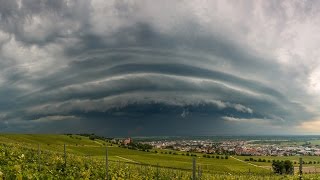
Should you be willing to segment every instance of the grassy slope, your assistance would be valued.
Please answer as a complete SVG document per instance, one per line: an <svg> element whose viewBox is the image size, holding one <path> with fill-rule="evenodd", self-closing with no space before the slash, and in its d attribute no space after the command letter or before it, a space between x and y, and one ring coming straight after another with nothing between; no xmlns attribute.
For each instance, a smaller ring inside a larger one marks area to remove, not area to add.
<svg viewBox="0 0 320 180"><path fill-rule="evenodd" d="M73 135L72 137L65 135L48 135L8 134L2 134L0 137L0 143L7 143L35 148L40 144L41 149L44 150L63 152L63 144L66 144L68 153L79 155L88 155L93 156L96 158L105 159L105 142L98 140L93 141L86 137ZM109 157L110 160L128 161L133 161L137 162L170 167L187 169L191 169L192 165L192 157L182 155L178 151L178 155L156 153L152 152L145 152L121 148L116 145L106 144L108 145ZM202 166L203 171L222 172L249 172L249 168L251 172L268 172L268 170L258 167L230 158L228 160L211 158L203 158L201 154L198 154L197 160L197 164ZM262 166L269 165L271 163L255 163ZM237 157L240 159L244 159L246 157ZM258 159L263 157L257 157Z"/></svg>

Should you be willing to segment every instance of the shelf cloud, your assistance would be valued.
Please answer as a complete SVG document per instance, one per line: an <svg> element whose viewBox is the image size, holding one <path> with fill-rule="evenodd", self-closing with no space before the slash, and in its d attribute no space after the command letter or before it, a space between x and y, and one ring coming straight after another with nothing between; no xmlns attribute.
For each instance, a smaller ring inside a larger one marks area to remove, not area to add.
<svg viewBox="0 0 320 180"><path fill-rule="evenodd" d="M155 2L143 1L55 0L36 0L14 1L0 0L0 128L2 132L27 132L74 133L91 132L109 136L164 135L271 134L293 134L298 128L300 133L308 134L317 133L307 124L318 124L314 120L320 118L320 67L319 58L320 4L316 1L283 1L279 2L267 1L163 1Z"/></svg>

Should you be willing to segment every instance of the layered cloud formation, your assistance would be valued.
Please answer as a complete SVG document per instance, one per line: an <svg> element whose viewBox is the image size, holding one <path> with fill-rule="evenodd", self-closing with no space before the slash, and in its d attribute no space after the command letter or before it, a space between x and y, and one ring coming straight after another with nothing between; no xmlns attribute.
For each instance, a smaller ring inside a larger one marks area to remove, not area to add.
<svg viewBox="0 0 320 180"><path fill-rule="evenodd" d="M146 1L50 0L0 0L0 129L4 132L48 132L52 133L75 132L91 132L107 135L204 135L227 134L271 134L316 133L318 129L310 128L310 124L320 124L320 65L319 61L320 53L320 4L316 1L224 1Z"/></svg>

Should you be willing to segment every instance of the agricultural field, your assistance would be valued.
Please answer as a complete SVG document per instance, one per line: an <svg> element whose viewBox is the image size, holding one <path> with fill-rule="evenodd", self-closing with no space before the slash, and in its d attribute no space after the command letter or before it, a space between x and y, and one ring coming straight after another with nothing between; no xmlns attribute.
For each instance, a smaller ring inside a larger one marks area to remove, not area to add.
<svg viewBox="0 0 320 180"><path fill-rule="evenodd" d="M244 161L245 156L229 156L227 160L224 156L219 156L219 160L214 154L210 158L204 157L200 154L187 155L181 152L176 152L164 150L152 150L149 152L127 149L114 144L108 143L98 139L91 140L87 137L75 135L0 135L0 149L2 154L0 161L0 170L4 177L10 176L11 177L18 175L27 179L32 179L36 177L47 177L60 179L76 177L75 179L83 178L84 179L103 179L106 174L105 160L106 156L106 145L108 150L108 156L110 168L110 175L116 179L131 179L134 177L144 179L155 179L156 176L160 179L190 179L192 170L192 159L195 158L198 170L200 170L202 179L231 179L235 177L246 179L265 179L269 178L273 179L282 178L273 174L270 170L271 163L262 163L258 162L250 163ZM64 144L66 144L66 166L64 166ZM38 145L40 148L40 159L38 159ZM308 177L316 177L316 175L308 175ZM287 178L294 178L294 176L288 176ZM280 161L285 157L279 157ZM148 178L144 177L148 174Z"/></svg>
<svg viewBox="0 0 320 180"><path fill-rule="evenodd" d="M110 161L106 167L105 162L88 157L69 155L66 161L65 161L63 156L59 153L47 152L41 152L40 157L36 150L1 144L0 147L0 178L5 179L87 179L95 179L95 180L108 178L113 180L124 179L132 179L137 180L152 179L163 180L172 179L180 180L191 179L192 175L192 171L186 171L174 169L140 165L121 162ZM195 173L197 179L205 180L216 179L237 179L242 180L283 179L295 179L297 176L279 176L272 174L236 173L238 174L220 173L211 174L207 173ZM314 175L305 176L309 178L315 177ZM106 169L108 167L108 172Z"/></svg>
<svg viewBox="0 0 320 180"><path fill-rule="evenodd" d="M105 159L106 149L106 144L108 147L108 158L111 160L157 165L164 167L191 170L192 166L192 156L182 155L182 152L176 152L176 154L169 154L169 151L161 150L154 150L147 152L135 150L131 150L120 147L117 145L98 140L91 140L87 137L75 135L70 136L64 135L0 135L0 143L10 144L12 145L24 147L30 147L37 149L39 144L41 150L63 153L63 145L66 144L66 150L68 154L71 154L83 156L87 156L101 160ZM203 171L210 172L227 172L231 173L246 172L259 172L270 173L267 170L253 166L247 164L236 160L232 158L225 159L209 158L203 158L201 154L197 154L197 165L202 167Z"/></svg>

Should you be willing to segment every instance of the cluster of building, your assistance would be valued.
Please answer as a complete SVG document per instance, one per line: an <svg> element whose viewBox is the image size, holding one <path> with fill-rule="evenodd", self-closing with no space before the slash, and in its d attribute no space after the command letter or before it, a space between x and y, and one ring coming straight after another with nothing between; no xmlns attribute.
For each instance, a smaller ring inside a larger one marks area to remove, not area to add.
<svg viewBox="0 0 320 180"><path fill-rule="evenodd" d="M264 145L262 146L251 146L237 147L235 150L235 154L242 155L255 155L259 156L260 155L279 156L290 156L305 155L309 155L314 156L312 155L319 156L320 154L320 149L319 147L315 147L295 146L288 146L268 145Z"/></svg>
<svg viewBox="0 0 320 180"><path fill-rule="evenodd" d="M173 140L169 141L165 140L160 140L162 141L158 141L144 142L155 147L153 148L165 149L169 149L181 151L192 152L196 152L212 154L227 154L255 156L286 156L309 155L313 155L320 156L320 146L308 145L285 145L268 143L258 144L251 141L246 141L234 140L230 141L214 142L210 140Z"/></svg>

